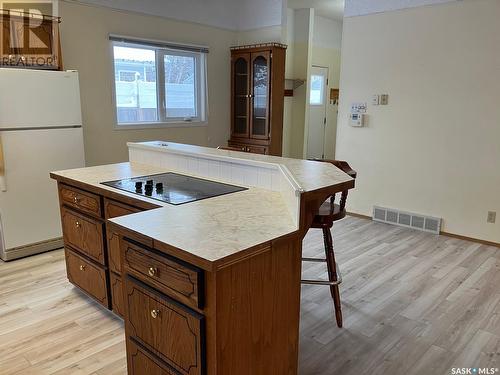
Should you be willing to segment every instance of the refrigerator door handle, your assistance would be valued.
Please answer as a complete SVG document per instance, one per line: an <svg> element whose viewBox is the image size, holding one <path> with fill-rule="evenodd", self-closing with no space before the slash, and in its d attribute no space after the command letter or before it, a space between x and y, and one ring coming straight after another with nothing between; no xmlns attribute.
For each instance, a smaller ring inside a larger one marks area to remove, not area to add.
<svg viewBox="0 0 500 375"><path fill-rule="evenodd" d="M6 179L5 172L5 162L3 150L2 137L0 133L0 191L5 192L7 191Z"/></svg>

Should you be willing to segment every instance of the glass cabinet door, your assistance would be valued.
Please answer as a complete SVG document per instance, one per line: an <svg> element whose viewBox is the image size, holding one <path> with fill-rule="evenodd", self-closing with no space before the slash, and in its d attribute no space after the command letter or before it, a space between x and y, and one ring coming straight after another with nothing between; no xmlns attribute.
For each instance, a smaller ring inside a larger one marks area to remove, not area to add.
<svg viewBox="0 0 500 375"><path fill-rule="evenodd" d="M252 53L252 75L251 114L252 118L251 122L250 137L258 139L269 139L269 124L270 82L270 52L266 52Z"/></svg>
<svg viewBox="0 0 500 375"><path fill-rule="evenodd" d="M250 87L250 56L249 52L244 54L234 55L232 61L232 89L233 93L232 112L232 136L248 137L249 131L249 123L250 119L249 113Z"/></svg>

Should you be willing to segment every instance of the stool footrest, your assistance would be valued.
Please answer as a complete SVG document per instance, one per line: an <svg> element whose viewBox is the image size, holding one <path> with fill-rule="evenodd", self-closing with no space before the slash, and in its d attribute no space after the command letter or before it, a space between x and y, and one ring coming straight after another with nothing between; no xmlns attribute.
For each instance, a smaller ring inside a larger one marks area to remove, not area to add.
<svg viewBox="0 0 500 375"><path fill-rule="evenodd" d="M335 263L336 272L337 276L337 281L321 280L301 280L302 285L303 284L316 285L326 285L333 286L338 285L342 283L342 277L338 263ZM309 261L320 261L322 260L317 260L317 258L303 258L303 260L308 259L315 259Z"/></svg>
<svg viewBox="0 0 500 375"><path fill-rule="evenodd" d="M303 284L316 285L327 285L332 286L341 284L342 280L334 281L331 282L326 280L301 280L302 285Z"/></svg>
<svg viewBox="0 0 500 375"><path fill-rule="evenodd" d="M323 258L302 258L302 261L309 262L327 262L327 260Z"/></svg>

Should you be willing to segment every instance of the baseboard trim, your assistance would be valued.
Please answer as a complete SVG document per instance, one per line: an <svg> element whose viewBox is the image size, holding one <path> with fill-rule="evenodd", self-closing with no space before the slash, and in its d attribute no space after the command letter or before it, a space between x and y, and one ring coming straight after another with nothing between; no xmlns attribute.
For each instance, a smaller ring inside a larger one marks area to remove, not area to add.
<svg viewBox="0 0 500 375"><path fill-rule="evenodd" d="M465 236L446 232L441 231L440 234L449 237L473 242L481 244L488 246L491 246L500 248L500 243L493 242Z"/></svg>
<svg viewBox="0 0 500 375"><path fill-rule="evenodd" d="M9 261L33 255L62 248L64 247L63 239L60 237L45 241L24 246L14 248L6 250L2 257L4 261Z"/></svg>
<svg viewBox="0 0 500 375"><path fill-rule="evenodd" d="M359 218L368 219L368 220L372 220L372 217L370 216L359 214L357 213L347 212L347 215Z"/></svg>
<svg viewBox="0 0 500 375"><path fill-rule="evenodd" d="M500 243L474 238L442 231L441 230L440 234L448 237L455 238L472 242L478 243L483 245L496 247L500 248ZM371 216L364 215L356 213L348 212L347 215L354 217L365 219L372 220Z"/></svg>

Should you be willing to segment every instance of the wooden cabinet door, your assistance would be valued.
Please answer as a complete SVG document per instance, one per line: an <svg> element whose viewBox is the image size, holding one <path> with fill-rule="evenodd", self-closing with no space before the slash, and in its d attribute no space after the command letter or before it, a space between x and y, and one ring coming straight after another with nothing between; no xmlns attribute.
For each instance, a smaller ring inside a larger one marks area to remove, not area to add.
<svg viewBox="0 0 500 375"><path fill-rule="evenodd" d="M177 375L175 371L168 369L163 363L160 367L159 361L146 351L138 346L134 341L128 339L127 342L128 366L128 370L130 375Z"/></svg>
<svg viewBox="0 0 500 375"><path fill-rule="evenodd" d="M112 301L112 309L118 316L124 317L123 302L123 298L122 279L118 276L113 273L110 273L110 286Z"/></svg>
<svg viewBox="0 0 500 375"><path fill-rule="evenodd" d="M129 276L124 279L126 293L124 293L127 308L126 327L127 335L139 342L183 375L202 375L204 368L204 336L204 320L203 316L185 307L171 299L156 292Z"/></svg>
<svg viewBox="0 0 500 375"><path fill-rule="evenodd" d="M70 282L76 285L109 309L106 272L103 268L91 262L79 255L75 252L66 247L65 250L67 271L67 275Z"/></svg>
<svg viewBox="0 0 500 375"><path fill-rule="evenodd" d="M250 112L251 116L250 125L250 138L257 139L269 139L270 99L270 95L271 55L270 51L256 52L251 54L251 91Z"/></svg>
<svg viewBox="0 0 500 375"><path fill-rule="evenodd" d="M103 224L99 221L90 218L68 209L65 207L61 207L61 213L64 243L80 251L89 257L103 265L105 264L103 237Z"/></svg>
<svg viewBox="0 0 500 375"><path fill-rule="evenodd" d="M108 222L106 225L107 242L108 246L108 263L110 270L121 276L120 249L120 241L119 234L114 231ZM104 201L104 206L105 218L108 219L127 215L141 211L140 209L118 202L105 198Z"/></svg>
<svg viewBox="0 0 500 375"><path fill-rule="evenodd" d="M231 136L238 137L247 138L249 135L250 110L249 106L250 100L250 53L232 54L232 77L231 81L232 91L232 96L231 111L232 115L231 124Z"/></svg>

